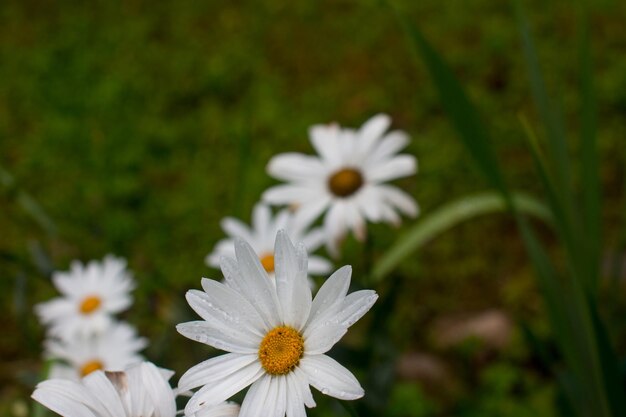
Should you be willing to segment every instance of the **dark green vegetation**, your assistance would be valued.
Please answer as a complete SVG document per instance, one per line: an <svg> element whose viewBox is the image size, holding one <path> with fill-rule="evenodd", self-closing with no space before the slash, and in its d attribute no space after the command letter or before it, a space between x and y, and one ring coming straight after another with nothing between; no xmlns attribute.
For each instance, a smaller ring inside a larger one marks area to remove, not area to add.
<svg viewBox="0 0 626 417"><path fill-rule="evenodd" d="M414 139L408 150L420 159L419 175L398 183L420 202L424 216L452 199L488 188L456 136L425 67L415 61L406 37L390 9L380 2L322 2L284 6L278 1L243 4L141 3L82 5L13 1L0 4L0 165L14 177L12 184L0 172L0 285L4 335L0 340L0 414L9 414L25 402L39 371L42 331L32 313L32 305L55 295L47 279L51 268L66 269L70 260L100 258L108 252L127 257L138 282L135 307L125 315L153 343L145 354L157 364L177 370L177 375L213 352L176 334L174 324L194 317L183 298L186 289L199 287L200 276L219 277L219 273L204 266L203 258L222 235L217 222L226 214L246 218L263 189L273 183L264 173L264 165L277 151L312 151L305 135L309 124L332 121L355 127L380 110L392 115L395 127L408 131ZM436 238L375 288L385 295L363 323L356 326L334 356L344 359L366 385L367 397L359 403L359 411L396 416L550 416L561 402L545 361L554 361L544 309L536 288L531 267L512 217L501 214L472 220ZM508 182L518 189L542 195L518 115L538 126L513 10L506 1L407 1L403 8L451 65L486 121ZM624 287L618 282L612 255L624 249L624 199L626 107L625 5L601 0L591 11L591 46L598 115L601 179L604 191L603 228L605 266L600 285L602 311L620 352L626 352ZM563 108L568 132L576 136L584 123L579 112L576 10L567 1L526 3L548 89ZM514 325L506 346L473 339L451 346L441 342L442 324L495 308L507 313ZM364 283L375 262L404 231L375 225L364 248L351 240L339 264L354 264L356 280ZM32 195L57 226L56 236L43 229L24 208L23 191ZM320 406L309 415L346 413L337 403L318 396ZM424 376L423 366L437 368L441 374ZM553 244L552 234L539 227L548 246ZM529 341L528 333L540 339L538 345ZM410 370L421 359L420 372Z"/></svg>

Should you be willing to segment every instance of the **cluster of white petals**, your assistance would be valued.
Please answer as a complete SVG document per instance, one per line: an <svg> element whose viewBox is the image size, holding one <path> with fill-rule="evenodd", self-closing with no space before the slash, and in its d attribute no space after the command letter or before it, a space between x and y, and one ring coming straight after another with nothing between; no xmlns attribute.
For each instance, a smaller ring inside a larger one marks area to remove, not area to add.
<svg viewBox="0 0 626 417"><path fill-rule="evenodd" d="M341 399L355 399L363 396L363 390L351 372L325 354L346 333L347 329L364 315L377 299L376 292L364 289L347 295L351 274L351 267L343 267L326 280L313 300L307 280L307 251L302 243L296 249L284 232L279 232L275 243L275 285L272 284L256 253L246 242L238 239L235 243L236 260L224 257L220 262L226 283L206 279L202 280L203 291L191 290L186 294L189 304L203 320L177 325L178 331L185 336L229 353L208 360L193 367L182 376L179 382L179 390L186 390L202 387L188 402L185 411L189 415L205 406L216 405L250 385L240 412L241 417L306 417L304 406L315 407L309 384L326 394Z"/></svg>
<svg viewBox="0 0 626 417"><path fill-rule="evenodd" d="M117 321L114 315L127 309L132 303L131 291L135 288L135 283L129 271L125 260L109 255L101 261L91 261L85 265L77 261L73 261L68 272L55 272L51 280L61 296L35 306L35 310L43 324L47 326L47 339L44 343L46 357L55 361L50 370L50 377L78 380L82 377L97 370L120 371L132 364L141 362L144 358L138 353L147 346L147 340L138 336L136 330L127 323Z"/></svg>
<svg viewBox="0 0 626 417"><path fill-rule="evenodd" d="M132 304L132 298L130 294L135 285L131 275L126 268L126 260L108 255L102 262L92 261L85 265L78 261L73 261L68 272L55 272L52 278L53 283L62 296L40 304L34 308L41 322L49 327L49 334L69 340L77 335L89 335L101 332L107 328L114 319L111 315L124 311Z"/></svg>
<svg viewBox="0 0 626 417"><path fill-rule="evenodd" d="M169 377L174 373L158 368L149 361L133 365L124 371L113 372L95 371L79 381L60 379L51 379L39 383L32 395L34 399L46 407L64 417L175 417L177 413L176 409L175 394L168 382ZM187 417L236 417L240 407L236 405L224 403L217 407L210 408L206 407L199 409L198 412Z"/></svg>
<svg viewBox="0 0 626 417"><path fill-rule="evenodd" d="M399 213L415 217L418 213L418 206L413 198L396 187L386 184L388 181L412 175L418 170L415 156L397 153L410 143L407 134L401 131L387 132L391 122L387 115L380 114L373 117L357 130L342 127L336 124L311 126L309 133L310 141L319 156L296 153L280 154L272 158L267 167L269 175L289 183L270 188L263 195L263 200L271 204L292 206L297 208L295 221L300 224L310 224L325 212L323 223L329 252L334 255L338 254L338 246L348 230L352 230L357 239L364 240L366 233L366 222L388 222L396 225L400 223Z"/></svg>
<svg viewBox="0 0 626 417"><path fill-rule="evenodd" d="M308 267L309 274L318 276L330 272L332 265L327 259L311 254L323 245L325 240L324 231L320 228L307 229L309 225L295 222L293 214L289 209L283 209L274 216L267 204L259 203L253 208L251 228L237 219L230 217L224 218L221 223L222 228L228 237L219 241L212 252L205 258L206 264L219 269L221 257L235 257L235 239L239 238L249 243L257 255L261 260L264 267L270 276L274 277L274 245L278 230L284 230L293 241L303 242L309 254Z"/></svg>

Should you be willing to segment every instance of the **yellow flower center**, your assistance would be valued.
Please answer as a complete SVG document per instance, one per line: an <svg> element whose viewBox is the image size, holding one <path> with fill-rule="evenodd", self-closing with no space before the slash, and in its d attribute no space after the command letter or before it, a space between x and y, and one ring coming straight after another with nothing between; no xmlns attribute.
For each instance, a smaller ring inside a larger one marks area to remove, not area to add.
<svg viewBox="0 0 626 417"><path fill-rule="evenodd" d="M86 363L81 367L80 372L81 376L83 377L95 371L104 369L103 363L97 360L93 360Z"/></svg>
<svg viewBox="0 0 626 417"><path fill-rule="evenodd" d="M355 193L363 184L364 180L360 171L352 168L344 168L338 171L337 171L330 176L328 180L328 187L333 194L339 197L347 197Z"/></svg>
<svg viewBox="0 0 626 417"><path fill-rule="evenodd" d="M288 373L294 369L298 364L304 353L304 341L301 335L293 328L286 326L279 326L267 333L261 343L259 349L259 359L263 367L268 374L275 375L283 375Z"/></svg>
<svg viewBox="0 0 626 417"><path fill-rule="evenodd" d="M269 273L273 273L275 268L275 264L274 255L270 253L271 254L266 254L260 258L261 263L264 269Z"/></svg>
<svg viewBox="0 0 626 417"><path fill-rule="evenodd" d="M101 299L97 296L89 296L84 299L80 305L80 312L84 314L89 314L93 312L99 308L101 304Z"/></svg>

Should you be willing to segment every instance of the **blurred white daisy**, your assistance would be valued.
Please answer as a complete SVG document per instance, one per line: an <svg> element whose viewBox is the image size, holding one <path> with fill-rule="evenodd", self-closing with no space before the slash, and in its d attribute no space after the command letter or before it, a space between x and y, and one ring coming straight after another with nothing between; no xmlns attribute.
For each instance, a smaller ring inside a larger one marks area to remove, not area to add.
<svg viewBox="0 0 626 417"><path fill-rule="evenodd" d="M45 354L48 358L60 360L65 364L56 363L51 367L50 378L60 378L77 380L97 370L116 371L121 371L133 364L143 361L143 357L138 352L147 346L147 340L138 336L136 330L131 326L125 323L112 323L104 332L95 334L76 336L70 340L50 339L45 342Z"/></svg>
<svg viewBox="0 0 626 417"><path fill-rule="evenodd" d="M70 340L77 335L89 335L104 331L112 320L111 315L122 311L129 307L132 302L131 292L134 287L134 282L129 272L126 268L126 260L108 255L104 258L102 262L92 261L85 265L77 261L72 262L70 270L66 272L55 272L52 279L55 286L63 296L35 305L35 310L42 323L49 326L49 334L66 340Z"/></svg>
<svg viewBox="0 0 626 417"><path fill-rule="evenodd" d="M173 417L177 414L174 393L166 379L156 366L148 362L134 365L123 372L109 372L97 371L90 374L79 382L60 379L51 379L39 383L31 397L51 410L65 417Z"/></svg>
<svg viewBox="0 0 626 417"><path fill-rule="evenodd" d="M417 169L416 157L408 154L396 154L409 143L408 135L400 130L385 133L390 125L390 117L380 114L371 118L358 130L343 128L335 124L311 126L309 133L311 142L319 156L313 156L296 153L279 154L270 160L266 170L271 176L289 183L272 187L263 194L263 200L272 204L297 206L296 222L309 224L326 211L324 222L328 249L335 256L338 251L338 244L348 230L352 230L357 239L364 240L366 232L366 220L372 222L389 222L396 225L400 223L399 212L409 216L417 216L418 206L413 198L396 187L384 184L391 180L415 174Z"/></svg>
<svg viewBox="0 0 626 417"><path fill-rule="evenodd" d="M52 379L39 383L31 397L59 415L66 417L176 417L175 395L168 382L167 374L148 361L135 365L122 372L110 372L96 371L83 378L80 382L60 379ZM238 412L238 406L230 404L221 404L213 409L203 408L193 417L235 417Z"/></svg>
<svg viewBox="0 0 626 417"><path fill-rule="evenodd" d="M229 217L222 220L221 225L228 238L223 239L217 243L213 251L204 259L208 265L216 268L220 267L220 259L225 256L233 258L235 254L235 247L234 243L236 238L242 239L249 243L259 258L264 268L273 279L274 275L274 244L278 230L284 230L293 241L303 242L308 252L312 253L323 245L325 237L322 228L316 228L306 232L307 225L295 223L293 214L287 209L282 210L273 217L270 207L260 202L253 209L251 228L237 219ZM320 256L309 256L308 267L309 274L318 276L330 272L332 265L328 260Z"/></svg>
<svg viewBox="0 0 626 417"><path fill-rule="evenodd" d="M363 316L377 299L376 292L369 290L358 291L346 296L350 282L351 268L347 266L340 269L327 279L313 300L307 281L307 254L303 243L296 249L282 230L277 236L275 248L276 285L272 285L258 257L251 247L242 240L235 240L236 261L225 257L221 265L226 284L214 280L202 279L203 291L191 290L186 294L189 304L204 320L180 324L176 327L180 333L189 338L229 352L196 365L185 373L179 381L179 389L187 390L203 386L190 399L185 409L186 414L192 414L203 405L212 406L220 403L251 384L241 407L240 416L247 417L262 415L266 417L306 417L305 407L315 407L309 384L324 394L346 400L358 399L365 393L351 372L325 354L346 332L348 328Z"/></svg>

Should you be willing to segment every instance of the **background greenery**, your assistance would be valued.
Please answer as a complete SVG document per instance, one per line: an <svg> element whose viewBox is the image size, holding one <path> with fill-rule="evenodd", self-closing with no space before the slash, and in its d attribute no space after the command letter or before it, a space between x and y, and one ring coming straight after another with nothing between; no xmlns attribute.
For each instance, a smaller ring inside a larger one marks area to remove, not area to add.
<svg viewBox="0 0 626 417"><path fill-rule="evenodd" d="M0 3L0 164L15 180L0 174L0 303L5 335L0 338L0 413L20 415L42 367L40 357L43 332L32 313L32 305L56 294L48 279L51 269L66 269L70 260L100 258L110 252L127 258L138 282L135 306L124 316L153 341L145 356L180 373L214 352L175 333L174 324L194 317L184 300L185 290L198 287L200 276L220 277L202 262L221 235L219 220L229 214L248 220L251 208L272 180L262 173L270 156L283 151L313 152L305 135L310 124L334 121L356 127L377 111L391 114L395 127L408 131L414 139L407 151L419 157L420 171L416 177L397 182L420 202L424 215L452 199L487 187L457 140L424 67L416 61L390 8L378 1L325 1L288 4L273 2L72 2L10 1ZM444 234L407 261L377 288L384 296L364 322L357 325L333 355L347 360L366 386L367 396L357 404L361 413L397 416L551 416L560 403L543 357L523 338L525 326L550 344L550 337L527 258L512 219L505 214L476 219ZM454 68L489 124L508 178L515 187L536 194L541 193L517 114L536 121L511 6L506 2L481 0L419 1L398 1ZM626 108L625 4L601 0L591 10L592 49L599 118L598 137L604 198L605 275L603 311L620 352L626 351L626 336L623 273L612 266L624 259L624 200ZM575 11L567 1L540 2L526 1L548 86L563 107L571 132L579 127ZM364 283L373 263L403 231L376 224L365 247L350 241L340 264L354 264L356 279ZM487 310L498 314L511 334L502 345L487 337L443 344L445 329L466 323ZM21 204L24 191L34 197L57 226L53 235L38 225ZM320 406L309 415L345 414L338 404L318 397Z"/></svg>

